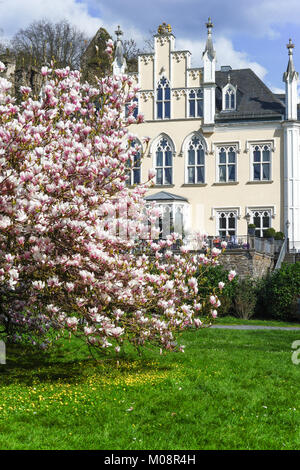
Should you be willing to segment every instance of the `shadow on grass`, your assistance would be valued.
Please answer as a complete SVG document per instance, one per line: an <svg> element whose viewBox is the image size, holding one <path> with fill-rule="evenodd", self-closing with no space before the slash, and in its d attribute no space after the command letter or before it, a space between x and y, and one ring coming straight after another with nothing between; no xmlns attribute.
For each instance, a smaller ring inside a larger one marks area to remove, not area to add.
<svg viewBox="0 0 300 470"><path fill-rule="evenodd" d="M73 383L84 382L89 375L94 374L99 374L102 376L114 378L123 374L130 373L138 374L153 370L166 371L172 369L172 367L153 360L153 355L144 355L140 356L132 349L118 356L100 351L94 352L92 356L90 351L87 346L75 340L58 345L48 351L43 351L18 345L7 345L7 355L6 364L0 364L0 385L7 385L14 383L30 385L34 383L64 382Z"/></svg>

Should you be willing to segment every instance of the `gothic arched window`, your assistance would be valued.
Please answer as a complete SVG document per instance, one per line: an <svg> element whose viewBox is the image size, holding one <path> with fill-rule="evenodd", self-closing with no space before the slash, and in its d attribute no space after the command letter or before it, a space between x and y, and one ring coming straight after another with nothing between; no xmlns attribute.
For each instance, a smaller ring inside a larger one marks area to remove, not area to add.
<svg viewBox="0 0 300 470"><path fill-rule="evenodd" d="M223 238L230 236L235 236L236 234L237 216L237 212L233 210L232 211L228 210L223 210L225 211L218 211L217 215L218 223L218 235Z"/></svg>
<svg viewBox="0 0 300 470"><path fill-rule="evenodd" d="M169 84L168 80L164 77L160 79L157 88L156 104L157 108L157 118L160 119L168 119L170 118L171 110L171 93Z"/></svg>
<svg viewBox="0 0 300 470"><path fill-rule="evenodd" d="M271 148L269 144L267 145L257 145L252 148L252 158L253 164L252 177L253 181L262 181L271 180Z"/></svg>
<svg viewBox="0 0 300 470"><path fill-rule="evenodd" d="M127 171L128 177L126 181L126 184L130 186L136 184L140 184L141 180L141 146L137 141L133 141L131 144L132 147L135 147L135 153L133 157L133 160L128 159L127 164L128 169Z"/></svg>
<svg viewBox="0 0 300 470"><path fill-rule="evenodd" d="M205 153L203 144L200 139L200 138L194 135L188 143L187 148L187 184L195 184L204 183L205 179Z"/></svg>
<svg viewBox="0 0 300 470"><path fill-rule="evenodd" d="M224 110L231 111L236 109L236 89L233 85L229 83L223 89L223 94L222 92L223 98L223 104L222 109Z"/></svg>
<svg viewBox="0 0 300 470"><path fill-rule="evenodd" d="M218 182L232 182L236 181L236 148L232 146L226 146L219 148L218 155Z"/></svg>
<svg viewBox="0 0 300 470"><path fill-rule="evenodd" d="M197 89L199 90L191 90L189 93L189 117L202 117L203 115L203 93L201 89Z"/></svg>
<svg viewBox="0 0 300 470"><path fill-rule="evenodd" d="M269 228L271 227L271 210L267 209L262 209L254 211L256 210L251 211L252 221L252 223L256 225L255 236L258 237L262 237L265 235L265 231Z"/></svg>
<svg viewBox="0 0 300 470"><path fill-rule="evenodd" d="M162 137L159 141L156 148L155 157L156 179L156 185L168 185L172 184L173 180L172 171L173 163L173 159L171 143L166 137Z"/></svg>

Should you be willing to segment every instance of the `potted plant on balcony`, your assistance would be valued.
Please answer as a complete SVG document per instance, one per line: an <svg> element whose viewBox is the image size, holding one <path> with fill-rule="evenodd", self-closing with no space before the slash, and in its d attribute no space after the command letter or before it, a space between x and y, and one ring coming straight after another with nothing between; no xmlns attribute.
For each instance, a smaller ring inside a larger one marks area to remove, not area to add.
<svg viewBox="0 0 300 470"><path fill-rule="evenodd" d="M269 228L265 231L264 236L264 238L267 238L272 244L274 241L274 239L276 232L274 228Z"/></svg>
<svg viewBox="0 0 300 470"><path fill-rule="evenodd" d="M250 236L254 236L255 235L256 225L254 224L249 224L248 227L248 233Z"/></svg>

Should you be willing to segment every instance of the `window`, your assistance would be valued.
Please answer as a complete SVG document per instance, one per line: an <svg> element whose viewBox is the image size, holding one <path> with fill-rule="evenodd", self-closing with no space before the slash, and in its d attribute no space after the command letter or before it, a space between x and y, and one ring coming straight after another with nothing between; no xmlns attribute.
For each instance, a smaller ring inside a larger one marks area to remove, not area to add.
<svg viewBox="0 0 300 470"><path fill-rule="evenodd" d="M184 208L182 204L177 204L173 203L171 204L159 204L161 211L161 215L158 220L158 227L160 231L159 238L166 239L168 235L175 232L184 237Z"/></svg>
<svg viewBox="0 0 300 470"><path fill-rule="evenodd" d="M172 184L172 166L173 166L172 162L173 158L172 151L170 143L166 137L162 137L159 142L156 149L155 159L156 175L156 185L168 185Z"/></svg>
<svg viewBox="0 0 300 470"><path fill-rule="evenodd" d="M189 93L189 116L192 117L202 117L203 115L203 93L201 89L197 89L199 90L191 90Z"/></svg>
<svg viewBox="0 0 300 470"><path fill-rule="evenodd" d="M270 145L257 145L252 148L252 158L253 172L252 177L253 181L267 181L271 180L271 154Z"/></svg>
<svg viewBox="0 0 300 470"><path fill-rule="evenodd" d="M263 237L265 233L266 230L271 227L271 210L256 210L258 211L253 210L252 212L251 210L252 221L251 223L255 224L256 227L255 234L256 237Z"/></svg>
<svg viewBox="0 0 300 470"><path fill-rule="evenodd" d="M187 151L187 184L195 184L204 183L205 179L205 156L204 147L201 141L198 136L193 136L188 144Z"/></svg>
<svg viewBox="0 0 300 470"><path fill-rule="evenodd" d="M223 97L223 104L222 108L224 112L224 110L230 111L236 109L236 88L231 84L227 84L223 89L222 93Z"/></svg>
<svg viewBox="0 0 300 470"><path fill-rule="evenodd" d="M141 158L140 145L135 141L133 141L131 145L132 147L136 147L136 152L133 158L133 162L130 161L130 158L127 162L126 166L130 169L127 170L128 177L125 184L129 185L140 184L141 180Z"/></svg>
<svg viewBox="0 0 300 470"><path fill-rule="evenodd" d="M165 119L170 118L171 104L171 95L170 88L168 80L164 77L159 81L159 83L157 89L156 106L157 104L157 118L160 119Z"/></svg>
<svg viewBox="0 0 300 470"><path fill-rule="evenodd" d="M218 235L223 238L229 237L236 236L237 214L237 212L228 210L229 211L219 211L217 214L217 219Z"/></svg>
<svg viewBox="0 0 300 470"><path fill-rule="evenodd" d="M133 111L133 117L136 119L138 115L138 99L136 96L131 102L129 105L128 102L125 106L125 118L127 118L129 113L129 106L132 106L133 103L137 104Z"/></svg>
<svg viewBox="0 0 300 470"><path fill-rule="evenodd" d="M224 147L219 148L218 153L218 182L232 182L236 181L236 148L232 146Z"/></svg>

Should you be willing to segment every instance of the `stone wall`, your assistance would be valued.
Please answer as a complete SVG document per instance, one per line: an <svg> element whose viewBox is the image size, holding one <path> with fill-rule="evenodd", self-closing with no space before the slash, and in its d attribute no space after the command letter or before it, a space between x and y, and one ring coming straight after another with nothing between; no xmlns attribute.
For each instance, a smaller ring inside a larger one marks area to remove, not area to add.
<svg viewBox="0 0 300 470"><path fill-rule="evenodd" d="M220 264L224 266L228 270L234 269L241 278L248 276L255 278L259 278L265 276L266 274L274 269L274 257L270 255L257 252L254 250L227 250L219 257Z"/></svg>

